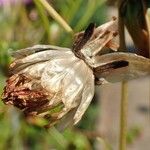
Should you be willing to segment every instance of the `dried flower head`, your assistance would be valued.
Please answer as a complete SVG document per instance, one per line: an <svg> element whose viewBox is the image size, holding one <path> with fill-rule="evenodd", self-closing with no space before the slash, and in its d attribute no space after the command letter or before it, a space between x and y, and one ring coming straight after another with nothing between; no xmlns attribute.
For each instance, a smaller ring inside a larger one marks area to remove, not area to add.
<svg viewBox="0 0 150 150"><path fill-rule="evenodd" d="M49 125L59 124L63 128L69 125L78 123L84 113L92 100L94 93L94 87L95 83L100 84L119 81L137 77L138 76L150 74L149 66L150 68L150 60L134 54L120 53L119 52L109 53L105 48L114 49L110 52L116 51L118 47L115 41L117 34L116 22L114 18L113 20L103 25L96 28L94 24L90 24L85 32L81 32L77 35L73 45L73 49L64 48L50 45L38 45L17 51L13 53L14 61L10 66L10 71L12 74L8 80L3 94L3 99L4 103L13 105L21 109L27 116L30 115L42 117L46 118L49 122ZM102 56L101 52L102 50L106 51ZM146 63L145 67L140 67Z"/></svg>
<svg viewBox="0 0 150 150"><path fill-rule="evenodd" d="M50 120L51 125L55 123L64 117L70 119L64 122L67 123L77 123L80 119L88 106L94 94L94 78L92 70L88 67L84 61L76 57L70 49L51 46L38 45L31 48L29 48L19 51L14 55L18 58L10 65L10 69L13 74L7 81L7 84L4 90L3 99L4 103L13 105L23 110L26 115L37 115Z"/></svg>

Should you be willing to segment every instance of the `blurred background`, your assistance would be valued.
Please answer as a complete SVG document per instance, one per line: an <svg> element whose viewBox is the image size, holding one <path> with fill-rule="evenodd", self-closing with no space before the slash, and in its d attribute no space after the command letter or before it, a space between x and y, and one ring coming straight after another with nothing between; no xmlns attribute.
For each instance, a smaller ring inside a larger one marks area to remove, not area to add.
<svg viewBox="0 0 150 150"><path fill-rule="evenodd" d="M119 116L120 92L120 83L112 84L104 85L100 87L96 87L96 93L91 105L86 112L83 118L77 126L67 129L61 133L54 128L48 130L42 129L43 121L41 120L35 121L25 120L22 113L14 107L4 105L2 101L0 101L0 150L43 150L48 150L52 149L61 150L90 150L95 149L99 150L112 149L116 150L118 146L119 130ZM38 0L0 0L0 96L3 91L6 79L8 75L8 66L11 61L10 52L37 44L48 44L69 47L71 48L73 39L71 34L66 32L54 19L53 20ZM148 120L148 114L150 113L149 102L149 78L140 79L129 82L129 108L128 115L129 122L127 140L129 150L148 150L150 147L150 142L149 144L150 137L148 133L150 131L149 127L150 123ZM113 15L117 16L117 6L114 1L98 0L47 0L53 7L66 21L72 28L74 32L82 31L87 27L90 22L94 22L97 26L109 20ZM128 47L132 47L134 50L131 38L127 36Z"/></svg>

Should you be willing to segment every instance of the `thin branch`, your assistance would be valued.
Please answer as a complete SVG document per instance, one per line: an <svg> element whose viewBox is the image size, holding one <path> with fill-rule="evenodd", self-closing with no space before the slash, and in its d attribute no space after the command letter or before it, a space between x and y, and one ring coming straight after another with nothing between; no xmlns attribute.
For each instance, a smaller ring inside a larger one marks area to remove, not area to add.
<svg viewBox="0 0 150 150"><path fill-rule="evenodd" d="M120 113L120 137L119 146L119 150L124 150L128 149L126 148L127 140L126 142L127 132L127 120L128 104L128 81L123 81L122 84L121 96ZM121 6L124 0L118 0L118 14L119 18L118 23L120 39L120 46L119 51L126 51L125 33L125 28L123 19L121 15Z"/></svg>
<svg viewBox="0 0 150 150"><path fill-rule="evenodd" d="M119 150L125 150L127 149L126 146L127 141L126 143L127 131L127 120L128 104L128 83L127 81L123 81L122 84L122 88L121 93L122 91L121 99L121 103L120 107L121 105L120 118L120 139Z"/></svg>
<svg viewBox="0 0 150 150"><path fill-rule="evenodd" d="M47 18L46 13L44 9L40 3L39 1L35 0L34 1L34 2L36 6L40 16L43 23L43 28L44 26L47 35L48 41L49 43L51 41L50 38L51 40L50 36L49 23L48 16Z"/></svg>
<svg viewBox="0 0 150 150"><path fill-rule="evenodd" d="M73 33L73 30L72 29L66 22L56 11L46 0L38 0L44 7L48 12L52 18L58 22L66 31L66 32L71 33Z"/></svg>

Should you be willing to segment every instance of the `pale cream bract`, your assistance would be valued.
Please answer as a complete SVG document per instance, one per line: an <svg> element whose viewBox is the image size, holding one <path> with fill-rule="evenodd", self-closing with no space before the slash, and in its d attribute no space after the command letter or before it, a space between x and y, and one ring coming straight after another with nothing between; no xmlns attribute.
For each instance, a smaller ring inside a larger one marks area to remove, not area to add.
<svg viewBox="0 0 150 150"><path fill-rule="evenodd" d="M56 47L50 46L42 45L36 46L13 53L13 56L17 58L11 65L11 69L14 74L23 74L29 77L33 80L23 85L31 90L35 90L42 86L42 88L46 90L47 93L52 93L48 96L49 102L46 107L50 106L56 106L61 103L65 104L63 108L57 117L57 119L60 119L69 112L73 111L72 115L69 118L69 122L75 124L79 121L92 100L94 93L94 77L93 72L85 62L81 59L77 58L71 50L66 48ZM40 52L34 53L34 51L32 55L32 49L37 51L38 48ZM46 115L48 112L43 111L40 115ZM31 54L27 54L28 50ZM41 49L42 47L43 51L40 51Z"/></svg>

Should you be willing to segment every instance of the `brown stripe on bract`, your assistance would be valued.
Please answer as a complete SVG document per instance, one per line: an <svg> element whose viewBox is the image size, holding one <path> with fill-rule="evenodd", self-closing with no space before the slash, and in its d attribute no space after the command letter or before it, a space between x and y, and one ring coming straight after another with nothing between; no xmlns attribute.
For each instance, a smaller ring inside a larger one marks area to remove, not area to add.
<svg viewBox="0 0 150 150"><path fill-rule="evenodd" d="M95 75L97 73L100 74L106 72L110 72L115 69L126 67L129 65L129 62L124 60L119 60L121 61L116 61L108 63L104 65L93 69Z"/></svg>
<svg viewBox="0 0 150 150"><path fill-rule="evenodd" d="M82 48L92 36L94 32L95 26L95 24L94 23L90 23L88 27L87 28L84 33L82 32L79 33L75 35L75 37L73 45L73 51L76 52Z"/></svg>

